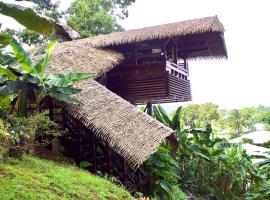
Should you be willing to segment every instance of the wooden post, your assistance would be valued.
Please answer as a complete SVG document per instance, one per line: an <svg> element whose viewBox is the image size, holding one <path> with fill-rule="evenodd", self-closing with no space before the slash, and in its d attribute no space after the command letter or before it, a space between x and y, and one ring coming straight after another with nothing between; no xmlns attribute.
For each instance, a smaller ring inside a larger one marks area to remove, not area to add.
<svg viewBox="0 0 270 200"><path fill-rule="evenodd" d="M111 150L108 143L107 144L107 170L109 177L111 174Z"/></svg>
<svg viewBox="0 0 270 200"><path fill-rule="evenodd" d="M147 114L151 116L152 116L152 103L148 102L147 103L146 105L147 109Z"/></svg>
<svg viewBox="0 0 270 200"><path fill-rule="evenodd" d="M82 128L80 123L77 119L76 121L77 133L79 136L79 156L80 162L83 161L83 152L82 137Z"/></svg>
<svg viewBox="0 0 270 200"><path fill-rule="evenodd" d="M124 157L122 162L123 168L123 182L125 186L127 182L126 166L126 163Z"/></svg>
<svg viewBox="0 0 270 200"><path fill-rule="evenodd" d="M140 190L140 176L138 168L135 173L135 180L137 189Z"/></svg>
<svg viewBox="0 0 270 200"><path fill-rule="evenodd" d="M92 151L93 165L93 170L95 173L97 169L96 154L96 149L97 151L96 144L96 138L94 134L92 133L91 132L92 136Z"/></svg>

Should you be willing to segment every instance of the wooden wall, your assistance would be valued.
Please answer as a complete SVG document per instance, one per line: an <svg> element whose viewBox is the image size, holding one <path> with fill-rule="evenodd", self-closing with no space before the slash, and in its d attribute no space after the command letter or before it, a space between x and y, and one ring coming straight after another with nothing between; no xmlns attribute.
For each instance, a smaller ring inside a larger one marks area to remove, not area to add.
<svg viewBox="0 0 270 200"><path fill-rule="evenodd" d="M107 81L106 81L108 89L114 92L126 100L134 104L144 104L148 102L155 103L163 103L176 102L191 101L191 93L190 84L189 80L184 80L177 77L173 75L168 73L166 70L166 62L153 62L145 64L137 65L122 65L118 67L106 74Z"/></svg>
<svg viewBox="0 0 270 200"><path fill-rule="evenodd" d="M167 78L166 77L165 62L155 62L146 64L138 65L123 65L118 67L107 74L107 86L109 89L125 99L133 103L142 102L150 102L161 98L165 98L169 95Z"/></svg>

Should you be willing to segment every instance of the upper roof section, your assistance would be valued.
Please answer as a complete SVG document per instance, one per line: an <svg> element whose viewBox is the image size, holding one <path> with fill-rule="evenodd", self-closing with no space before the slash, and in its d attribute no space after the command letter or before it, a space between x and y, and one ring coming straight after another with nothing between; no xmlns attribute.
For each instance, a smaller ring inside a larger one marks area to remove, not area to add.
<svg viewBox="0 0 270 200"><path fill-rule="evenodd" d="M166 24L131 30L123 32L115 32L110 34L97 36L76 41L83 45L88 45L99 48L113 48L125 45L133 45L137 43L140 43L158 40L163 43L167 40L171 38L175 39L180 51L182 51L185 53L190 53L189 58L206 57L222 57L227 58L227 53L223 35L224 35L224 28L222 24L219 20L217 16L201 18Z"/></svg>

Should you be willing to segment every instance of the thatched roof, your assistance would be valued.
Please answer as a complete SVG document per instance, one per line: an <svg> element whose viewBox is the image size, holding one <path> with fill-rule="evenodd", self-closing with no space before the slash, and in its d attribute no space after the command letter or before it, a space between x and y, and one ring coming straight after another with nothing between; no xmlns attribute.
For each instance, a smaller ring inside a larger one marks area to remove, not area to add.
<svg viewBox="0 0 270 200"><path fill-rule="evenodd" d="M112 50L104 49L100 49L94 48L88 45L84 45L82 46L75 41L67 42L58 44L53 51L52 59L51 59L49 67L49 71L52 73L75 72L90 72L95 73L95 77L98 77L102 75L121 63L124 58L122 54Z"/></svg>
<svg viewBox="0 0 270 200"><path fill-rule="evenodd" d="M98 83L94 80L87 80L76 85L83 90L76 96L82 103L82 105L69 105L67 108L70 113L76 118L80 120L85 126L90 128L96 136L108 142L112 149L113 149L122 156L123 156L130 165L136 168L149 158L157 149L162 141L173 132L173 131L151 117L141 111L136 107L110 91Z"/></svg>
<svg viewBox="0 0 270 200"><path fill-rule="evenodd" d="M133 43L151 40L158 39L164 39L170 37L184 36L186 35L203 33L208 32L224 32L224 28L222 24L218 19L216 15L213 17L209 17L201 18L172 23L154 26L143 28L125 31L126 32L116 32L106 35L100 35L90 39L91 44L95 47L106 47L118 45L122 44Z"/></svg>

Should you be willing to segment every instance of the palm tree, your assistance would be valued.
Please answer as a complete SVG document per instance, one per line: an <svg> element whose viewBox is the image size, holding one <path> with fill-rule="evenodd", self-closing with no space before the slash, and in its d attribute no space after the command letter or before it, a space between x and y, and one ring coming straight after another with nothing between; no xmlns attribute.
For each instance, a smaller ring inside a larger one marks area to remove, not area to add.
<svg viewBox="0 0 270 200"><path fill-rule="evenodd" d="M233 110L229 113L228 120L228 124L230 128L234 131L237 131L238 136L240 136L243 132L244 129L247 125L245 120L241 114L239 110L235 109Z"/></svg>

